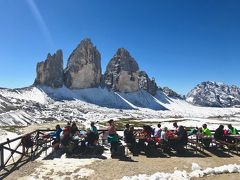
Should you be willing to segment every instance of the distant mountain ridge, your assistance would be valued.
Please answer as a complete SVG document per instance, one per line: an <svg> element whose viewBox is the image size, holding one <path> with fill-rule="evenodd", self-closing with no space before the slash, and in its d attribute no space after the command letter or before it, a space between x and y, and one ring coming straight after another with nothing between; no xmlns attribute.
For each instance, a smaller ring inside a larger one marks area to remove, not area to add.
<svg viewBox="0 0 240 180"><path fill-rule="evenodd" d="M214 107L240 107L240 88L234 85L229 86L229 85L220 82L206 81L208 82L203 82L199 84L188 93L186 97L186 100L191 103L195 105L205 106Z"/></svg>

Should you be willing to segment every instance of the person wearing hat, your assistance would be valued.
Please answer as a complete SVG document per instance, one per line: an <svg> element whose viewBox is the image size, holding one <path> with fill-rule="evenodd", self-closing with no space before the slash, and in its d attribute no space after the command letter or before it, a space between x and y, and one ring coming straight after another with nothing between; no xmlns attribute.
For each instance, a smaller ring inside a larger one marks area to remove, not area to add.
<svg viewBox="0 0 240 180"><path fill-rule="evenodd" d="M108 123L109 123L108 130L108 141L111 145L110 149L111 153L111 157L113 157L117 154L118 146L118 136L117 134L115 125L113 120L109 120Z"/></svg>

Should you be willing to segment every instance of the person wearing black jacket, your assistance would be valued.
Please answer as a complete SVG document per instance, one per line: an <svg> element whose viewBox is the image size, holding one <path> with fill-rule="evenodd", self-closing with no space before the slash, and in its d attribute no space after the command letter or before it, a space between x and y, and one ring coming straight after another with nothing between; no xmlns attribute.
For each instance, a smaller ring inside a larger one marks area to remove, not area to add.
<svg viewBox="0 0 240 180"><path fill-rule="evenodd" d="M224 135L224 126L222 125L220 125L216 130L214 134L214 138L217 140L223 140L221 141L225 140Z"/></svg>
<svg viewBox="0 0 240 180"><path fill-rule="evenodd" d="M134 132L133 134L134 129L132 126L131 129L129 124L127 124L125 125L124 136L124 140L128 147L130 151L134 154L135 154L136 150L136 144L135 137Z"/></svg>

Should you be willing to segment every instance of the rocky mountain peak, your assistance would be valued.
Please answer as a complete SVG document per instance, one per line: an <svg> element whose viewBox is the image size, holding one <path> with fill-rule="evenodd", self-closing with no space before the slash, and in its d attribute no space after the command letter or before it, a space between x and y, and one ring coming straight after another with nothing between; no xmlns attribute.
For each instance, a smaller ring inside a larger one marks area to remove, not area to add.
<svg viewBox="0 0 240 180"><path fill-rule="evenodd" d="M138 80L138 73L139 67L137 63L127 50L123 48L119 48L116 53L110 61L107 66L106 71L104 75L105 80L105 84L110 88L117 91L124 92L133 92L138 90L139 89Z"/></svg>
<svg viewBox="0 0 240 180"><path fill-rule="evenodd" d="M162 87L164 88L159 87L159 90L165 93L168 97L180 99L184 99L183 96L182 96L168 87Z"/></svg>
<svg viewBox="0 0 240 180"><path fill-rule="evenodd" d="M68 59L67 67L66 68L64 74L65 85L69 88L77 89L88 88L97 87L100 85L101 73L101 56L99 52L95 46L93 44L90 39L86 38L87 39L82 40L75 50L73 51Z"/></svg>
<svg viewBox="0 0 240 180"><path fill-rule="evenodd" d="M149 93L154 96L154 94L155 96L158 88L157 85L155 81L155 79L150 79L148 75L145 71L140 71L138 76L139 80L139 88L142 89L143 89Z"/></svg>
<svg viewBox="0 0 240 180"><path fill-rule="evenodd" d="M198 105L204 106L219 107L233 107L240 106L240 89L236 86L230 86L226 84L219 82L207 81L199 84L194 88L187 94L187 101L193 104Z"/></svg>
<svg viewBox="0 0 240 180"><path fill-rule="evenodd" d="M34 83L36 85L46 85L51 87L56 88L62 87L63 83L63 55L62 50L57 50L57 52L56 53L52 55L49 53L46 60L41 62L37 64L37 66L36 70L37 76Z"/></svg>

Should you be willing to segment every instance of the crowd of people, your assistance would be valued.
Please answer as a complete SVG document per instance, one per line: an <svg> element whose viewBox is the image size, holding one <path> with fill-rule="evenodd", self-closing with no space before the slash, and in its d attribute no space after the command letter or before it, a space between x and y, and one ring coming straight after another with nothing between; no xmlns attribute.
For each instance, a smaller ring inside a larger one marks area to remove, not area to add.
<svg viewBox="0 0 240 180"><path fill-rule="evenodd" d="M76 122L68 122L66 126L63 129L59 126L61 125L56 125L56 127L55 131L48 134L48 136L52 138L53 140L52 147L53 145L54 150L58 150L61 146L61 148L65 148L71 143L79 143L76 145L84 146L82 147L89 146L93 146L97 144L99 136L98 133L97 129L94 123L95 122L91 122L90 126L86 131L84 130L80 130L77 126Z"/></svg>
<svg viewBox="0 0 240 180"><path fill-rule="evenodd" d="M185 150L184 148L188 142L188 137L195 135L200 142L201 140L205 147L209 147L213 139L218 140L232 142L233 144L233 139L231 139L231 136L226 136L229 134L238 134L238 130L229 123L227 131L222 124L216 129L214 134L210 131L206 124L203 124L202 127L196 127L191 129L187 131L186 127L177 124L175 121L173 124L172 130L170 130L166 127L162 128L160 122L156 127L152 127L148 125L144 125L141 129L135 130L134 127L127 124L125 126L123 137L124 142L133 155L138 155L141 151L145 151L147 147L160 146L164 151L168 151L173 148L177 153L181 153ZM66 147L71 141L75 141L79 142L79 138L85 139L80 142L87 146L93 146L97 144L99 138L98 131L93 121L90 126L86 131L80 130L75 122L69 122L66 127L62 128L58 125L56 126L56 130L48 135L54 139L53 146L56 150L60 147ZM109 120L107 130L108 134L107 139L110 145L110 149L112 157L116 156L119 152L120 141L121 137L117 133L117 129L115 125L114 120Z"/></svg>
<svg viewBox="0 0 240 180"><path fill-rule="evenodd" d="M143 150L146 142L151 143L151 142L156 144L160 146L165 150L173 149L177 151L177 153L181 153L184 151L184 147L187 145L189 136L196 135L197 140L201 141L206 148L209 148L211 142L214 139L218 141L220 140L225 141L231 143L235 143L234 139L231 135L238 135L238 130L230 124L228 125L228 129L224 129L224 125L220 125L215 131L215 133L211 132L208 127L207 124L203 124L202 127L197 127L190 129L187 131L186 127L182 126L183 125L178 126L177 122L174 122L172 130L170 130L166 127L162 128L160 123L154 128L147 126L143 126L142 130L137 132L139 133L134 132L134 127L132 127L128 124L126 124L124 132L124 139L130 150L134 153L139 152L142 148ZM138 139L138 142L135 140Z"/></svg>

